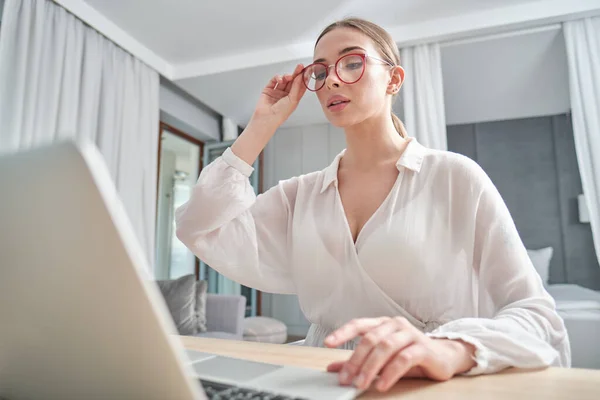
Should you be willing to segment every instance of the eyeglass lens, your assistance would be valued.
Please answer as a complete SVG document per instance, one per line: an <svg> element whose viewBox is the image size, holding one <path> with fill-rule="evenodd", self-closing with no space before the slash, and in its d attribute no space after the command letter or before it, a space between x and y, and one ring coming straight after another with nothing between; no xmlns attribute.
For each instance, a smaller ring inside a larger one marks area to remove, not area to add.
<svg viewBox="0 0 600 400"><path fill-rule="evenodd" d="M347 55L340 58L336 64L336 71L339 79L346 84L356 83L362 76L365 67L363 57L356 55ZM324 64L319 63L309 66L304 72L304 81L308 90L316 91L320 89L324 86L328 72L329 67Z"/></svg>

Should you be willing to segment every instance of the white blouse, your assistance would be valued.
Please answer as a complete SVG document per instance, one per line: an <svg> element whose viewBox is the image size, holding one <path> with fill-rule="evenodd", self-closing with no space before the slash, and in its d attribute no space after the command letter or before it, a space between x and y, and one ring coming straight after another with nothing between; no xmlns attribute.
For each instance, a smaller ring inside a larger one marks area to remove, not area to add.
<svg viewBox="0 0 600 400"><path fill-rule="evenodd" d="M254 169L229 150L203 170L189 201L177 210L177 235L197 256L223 275L242 284L266 292L297 295L303 312L312 324L305 345L323 346L324 338L332 331L355 318L389 316L403 316L430 337L460 339L475 346L476 366L468 374L491 373L507 367L534 368L546 366L570 366L570 347L565 327L531 262L506 206L491 180L474 161L455 153L427 149L412 138L396 165L400 172L391 192L365 225L354 243L338 192L337 170L343 152L324 170L286 180L256 198L248 178ZM346 343L345 348L353 349L357 340Z"/></svg>

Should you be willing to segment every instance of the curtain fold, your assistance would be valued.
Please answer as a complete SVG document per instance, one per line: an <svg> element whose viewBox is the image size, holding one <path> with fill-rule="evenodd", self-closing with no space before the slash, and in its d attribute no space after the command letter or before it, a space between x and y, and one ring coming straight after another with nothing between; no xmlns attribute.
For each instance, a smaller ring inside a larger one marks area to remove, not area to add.
<svg viewBox="0 0 600 400"><path fill-rule="evenodd" d="M429 148L447 150L446 124L445 115L441 58L439 43L434 43L404 48L400 49L401 63L406 73L405 80L401 93L402 99L404 123L409 136L415 137L420 143Z"/></svg>
<svg viewBox="0 0 600 400"><path fill-rule="evenodd" d="M61 7L49 0L6 0L0 35L0 153L20 151L66 139L94 141L103 156L151 268L154 262L154 249L159 110L159 74L98 33Z"/></svg>
<svg viewBox="0 0 600 400"><path fill-rule="evenodd" d="M579 169L581 176L584 197L587 204L596 254L600 263L600 161L598 157L600 153L600 17L565 22L563 26L568 60L570 90L573 131Z"/></svg>

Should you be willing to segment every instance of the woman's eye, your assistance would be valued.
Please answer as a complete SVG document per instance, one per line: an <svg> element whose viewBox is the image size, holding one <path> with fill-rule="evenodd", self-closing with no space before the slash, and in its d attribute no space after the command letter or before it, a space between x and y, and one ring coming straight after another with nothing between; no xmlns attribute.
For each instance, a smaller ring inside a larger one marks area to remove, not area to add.
<svg viewBox="0 0 600 400"><path fill-rule="evenodd" d="M351 63L346 65L346 68L349 69L353 70L362 68L362 63Z"/></svg>

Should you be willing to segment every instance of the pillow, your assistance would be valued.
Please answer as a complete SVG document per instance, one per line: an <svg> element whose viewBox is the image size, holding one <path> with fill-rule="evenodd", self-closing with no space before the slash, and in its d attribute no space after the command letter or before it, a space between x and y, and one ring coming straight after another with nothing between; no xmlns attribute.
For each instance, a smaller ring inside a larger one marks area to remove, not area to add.
<svg viewBox="0 0 600 400"><path fill-rule="evenodd" d="M548 285L549 271L549 267L550 263L553 253L553 247L545 247L547 248L536 249L538 250L527 249L527 252L536 270L540 276L544 285Z"/></svg>
<svg viewBox="0 0 600 400"><path fill-rule="evenodd" d="M206 317L206 310L207 288L207 281L201 281L196 281L196 304L195 308L197 319L197 332L207 332Z"/></svg>
<svg viewBox="0 0 600 400"><path fill-rule="evenodd" d="M187 275L174 280L168 280L156 281L159 287L165 300L179 334L184 335L193 335L198 333L198 318L196 308L196 280L194 275Z"/></svg>

